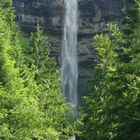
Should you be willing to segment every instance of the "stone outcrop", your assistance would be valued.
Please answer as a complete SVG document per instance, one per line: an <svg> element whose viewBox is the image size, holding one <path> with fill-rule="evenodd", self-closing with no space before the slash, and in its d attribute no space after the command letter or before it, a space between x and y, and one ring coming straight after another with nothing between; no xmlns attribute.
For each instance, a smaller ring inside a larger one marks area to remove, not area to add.
<svg viewBox="0 0 140 140"><path fill-rule="evenodd" d="M94 34L104 31L106 31L105 25L110 22L112 22L121 17L122 15L121 9L123 8L123 3L119 0L78 0L79 2L79 8L78 15L79 13L78 22L79 29L78 32L78 48L79 70L79 87L80 91L83 91L80 93L84 93L85 89L84 85L83 84L88 76L88 69L91 63L93 63L96 59L94 48L92 45L92 39ZM15 7L16 11L16 15L17 23L22 27L25 32L29 32L33 30L36 25L39 24L43 27L53 47L52 48L52 53L57 59L59 64L60 62L61 50L62 42L64 11L65 11L64 0L13 0L13 3Z"/></svg>

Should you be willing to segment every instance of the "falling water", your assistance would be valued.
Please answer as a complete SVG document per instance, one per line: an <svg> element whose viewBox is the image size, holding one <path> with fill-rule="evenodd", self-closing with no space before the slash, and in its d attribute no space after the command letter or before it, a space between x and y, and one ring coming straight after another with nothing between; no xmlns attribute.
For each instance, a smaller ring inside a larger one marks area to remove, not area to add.
<svg viewBox="0 0 140 140"><path fill-rule="evenodd" d="M62 55L62 87L63 91L70 102L77 106L78 102L77 95L77 84L78 76L77 59L77 0L64 0L66 9L65 12L64 32L63 42Z"/></svg>

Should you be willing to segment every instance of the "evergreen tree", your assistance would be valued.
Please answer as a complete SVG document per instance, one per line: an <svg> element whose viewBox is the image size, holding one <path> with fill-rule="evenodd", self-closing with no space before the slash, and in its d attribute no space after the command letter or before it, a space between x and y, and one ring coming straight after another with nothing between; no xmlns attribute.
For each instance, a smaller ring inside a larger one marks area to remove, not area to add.
<svg viewBox="0 0 140 140"><path fill-rule="evenodd" d="M35 82L31 83L27 86L24 85L24 82L22 78L20 78L20 72L18 67L15 67L16 62L11 55L12 49L12 43L11 39L12 33L11 27L13 23L13 11L11 7L11 4L8 4L8 1L3 1L3 4L1 1L0 12L0 36L1 40L0 47L0 97L0 139L15 140L23 140L27 139L27 140L35 138L39 138L41 137L45 138L50 135L48 135L44 125L44 113L40 110L37 97L35 94L36 90L35 89ZM9 12L10 14L7 13L7 9L11 9ZM9 17L8 21L7 19L7 14ZM8 5L9 7L6 6Z"/></svg>
<svg viewBox="0 0 140 140"><path fill-rule="evenodd" d="M66 101L61 91L60 86L61 88L60 82L61 84L60 74L60 70L57 68L56 63L54 59L50 57L50 47L51 47L48 41L47 37L44 36L43 32L39 26L37 26L36 32L32 33L30 40L28 49L26 51L28 62L29 67L34 67L35 75L35 79L40 88L40 92L41 91L38 95L40 99L40 103L41 107L45 113L46 117L46 122L48 126L52 126L55 130L62 134L60 134L61 139L68 139L71 134L72 136L74 132L75 134L75 126L74 115L72 112L72 108L70 104L66 102Z"/></svg>
<svg viewBox="0 0 140 140"><path fill-rule="evenodd" d="M118 52L119 45L121 42L122 33L119 30L116 25L114 25L110 24L108 27L111 33L110 37L107 33L106 35L100 34L102 35L96 35L94 39L94 45L98 47L96 49L98 56L98 61L93 74L92 75L90 81L91 89L91 93L86 97L85 98L86 103L84 108L85 115L84 120L85 118L85 126L86 128L84 134L85 132L86 139L92 140L93 139L105 140L110 138L111 139L114 129L113 122L115 114L113 115L109 115L112 111L116 114L115 109L114 103L119 95L117 95L115 87L121 88L120 77L120 76L117 71L117 70L120 65L118 62L119 61L117 52ZM116 89L119 90L121 89Z"/></svg>
<svg viewBox="0 0 140 140"><path fill-rule="evenodd" d="M37 49L31 53L32 58L27 61L26 56L24 56L23 52L25 45L24 41L28 40L23 37L20 32L18 27L15 25L12 4L11 0L2 0L0 3L0 139L5 140L47 140L68 139L69 135L74 133L73 117L69 103L66 103L64 98L61 93L60 88L60 84L59 71L56 67L55 62L51 59L49 57L50 50L46 46L46 39L42 36L42 32L38 27L38 31L32 35L30 42L32 48L35 47L39 47L39 54L37 54Z"/></svg>
<svg viewBox="0 0 140 140"><path fill-rule="evenodd" d="M101 35L97 35L94 40L95 45L97 46L96 50L98 55L98 61L90 83L91 87L91 94L85 98L86 104L84 108L85 118L84 116L85 128L84 134L87 140L91 140L95 139L100 140L140 140L140 117L139 113L140 101L139 103L140 95L140 73L139 69L140 65L139 58L140 60L140 46L139 37L140 29L139 16L140 10L139 12L140 1L135 1L131 0L131 5L130 12L128 9L126 13L129 19L125 24L124 28L122 31L115 26L111 25L109 30L110 34ZM134 16L134 11L136 11L136 17L131 17Z"/></svg>

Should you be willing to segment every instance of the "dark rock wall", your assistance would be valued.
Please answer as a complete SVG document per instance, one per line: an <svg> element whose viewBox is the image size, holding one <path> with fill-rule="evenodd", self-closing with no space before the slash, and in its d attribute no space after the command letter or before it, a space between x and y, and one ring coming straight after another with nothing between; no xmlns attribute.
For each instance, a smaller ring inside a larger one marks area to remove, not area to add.
<svg viewBox="0 0 140 140"><path fill-rule="evenodd" d="M30 27L32 27L36 25L36 24L40 24L41 26L45 27L46 30L51 30L54 32L59 31L59 33L60 33L62 29L62 25L64 9L63 0L13 0L13 3L16 9L17 19L18 23L23 26Z"/></svg>
<svg viewBox="0 0 140 140"><path fill-rule="evenodd" d="M79 29L78 32L78 49L79 71L79 89L81 94L85 93L87 90L84 85L89 73L88 68L89 70L89 67L96 59L94 48L92 45L92 39L94 34L104 31L106 31L105 25L110 22L112 22L121 17L122 15L121 8L122 10L123 6L122 0L78 0L79 2L79 8L78 15L79 13L78 22ZM21 27L22 27L25 32L29 32L33 30L36 25L39 24L43 27L49 39L52 44L52 55L56 57L58 61L58 63L60 63L61 49L62 42L64 11L65 11L64 4L64 0L13 0L13 5L15 6L16 12L17 18L16 16L17 22Z"/></svg>
<svg viewBox="0 0 140 140"><path fill-rule="evenodd" d="M60 33L62 32L64 13L64 0L13 0L14 4L16 8L17 18L18 23L24 26L34 26L38 23L43 26L49 31L51 30L53 34L55 32ZM112 21L117 18L121 16L121 12L122 4L121 0L78 0L79 2L79 34L92 34L103 30L103 27L107 22Z"/></svg>

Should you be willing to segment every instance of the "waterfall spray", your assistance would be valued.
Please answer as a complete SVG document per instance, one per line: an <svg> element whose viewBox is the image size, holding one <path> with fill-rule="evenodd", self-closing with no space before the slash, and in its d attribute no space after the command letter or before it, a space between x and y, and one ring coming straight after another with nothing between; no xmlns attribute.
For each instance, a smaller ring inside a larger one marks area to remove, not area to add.
<svg viewBox="0 0 140 140"><path fill-rule="evenodd" d="M64 0L65 6L65 13L64 30L63 42L62 53L62 89L64 93L70 102L76 106L77 106L78 102L77 91L78 71L77 60L77 10L78 8L77 4L77 0Z"/></svg>

